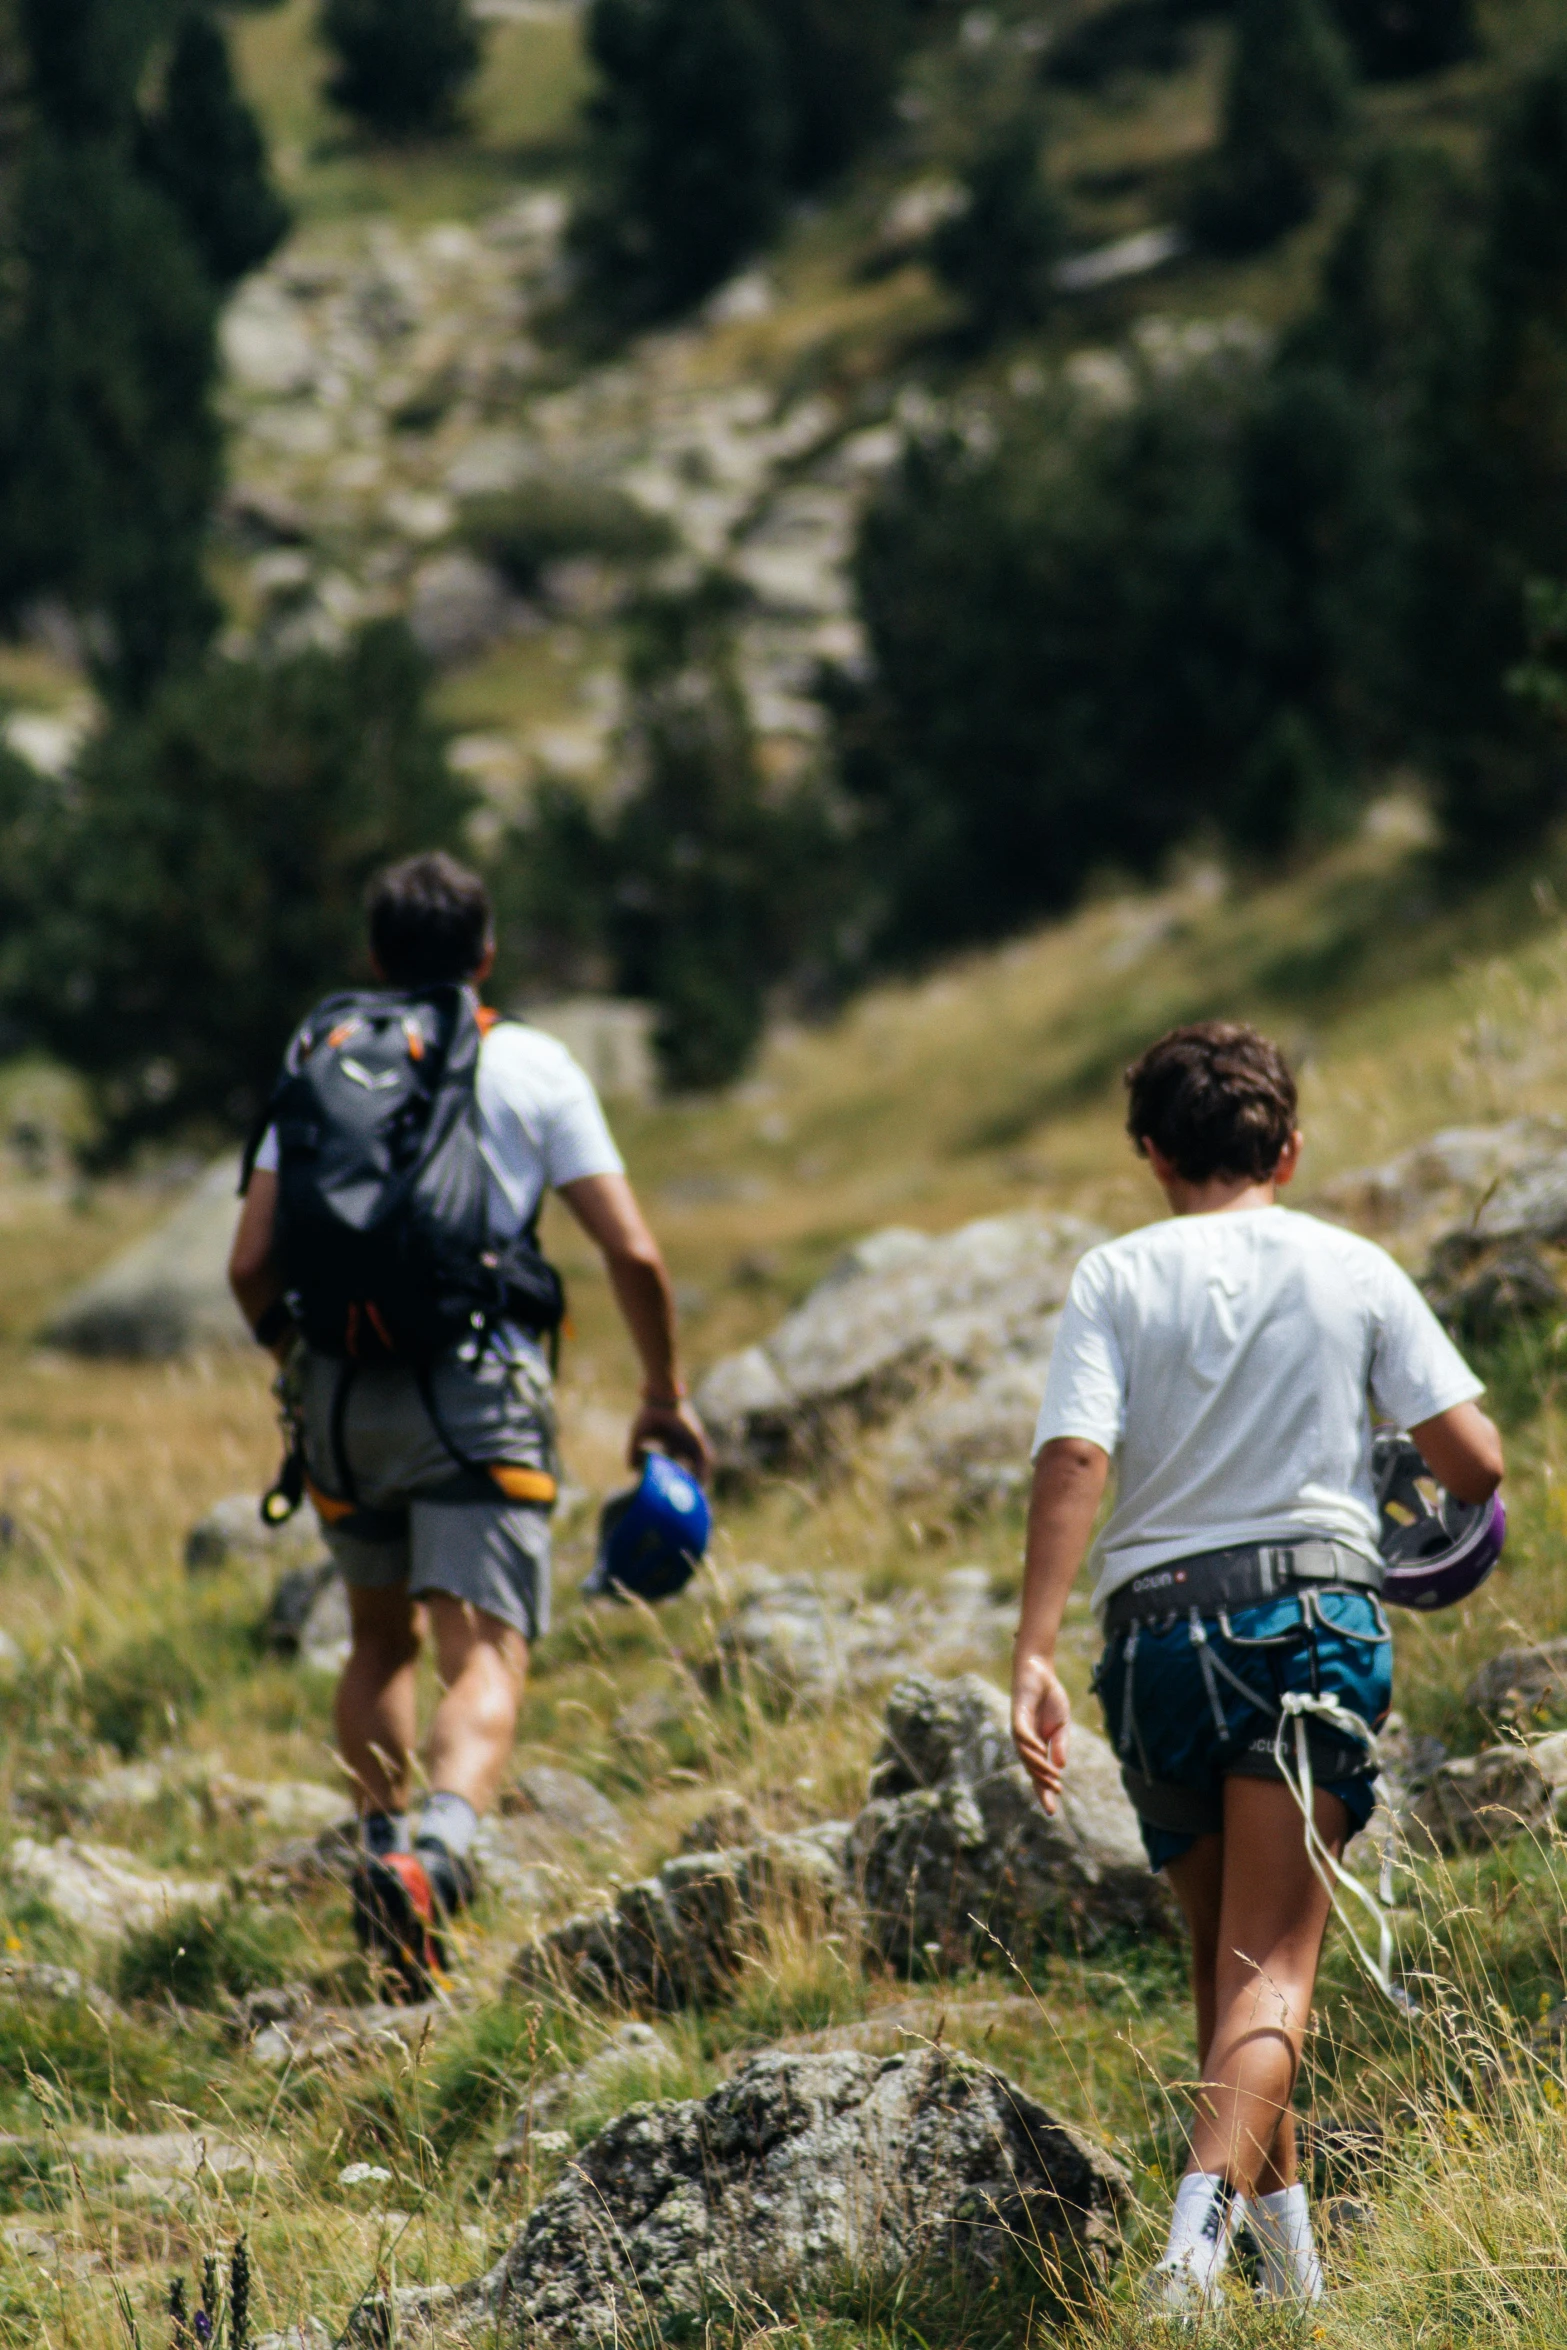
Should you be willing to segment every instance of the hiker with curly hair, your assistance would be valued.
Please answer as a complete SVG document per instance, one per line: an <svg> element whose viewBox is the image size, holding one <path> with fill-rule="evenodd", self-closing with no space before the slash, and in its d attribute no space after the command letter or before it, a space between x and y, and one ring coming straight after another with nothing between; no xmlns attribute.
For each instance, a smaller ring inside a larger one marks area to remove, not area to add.
<svg viewBox="0 0 1567 2350"><path fill-rule="evenodd" d="M1128 1070L1128 1133L1169 1201L1171 1218L1090 1250L1074 1272L1037 1428L1023 1605L1013 1672L1014 1742L1048 1812L1069 1773L1071 1706L1054 1663L1060 1623L1114 1466L1115 1503L1097 1541L1094 1605L1107 1642L1094 1679L1152 1867L1166 1873L1190 1931L1201 2088L1165 2252L1146 2288L1152 2309L1194 2321L1215 2294L1242 2213L1260 2253L1263 2297L1282 2303L1315 2301L1323 2283L1296 2158L1292 2100L1330 1902L1325 1877L1373 1809L1372 1733L1390 1704L1392 1649L1384 1612L1371 1406L1410 1435L1431 1474L1458 1503L1487 1503L1504 1473L1500 1437L1475 1402L1482 1388L1407 1275L1369 1240L1280 1204L1301 1156L1295 1081L1277 1047L1247 1026L1214 1022L1173 1030ZM1283 1767L1285 1730L1304 1739L1308 1766L1292 1788ZM1307 1790L1324 1860L1314 1861L1297 1797Z"/></svg>

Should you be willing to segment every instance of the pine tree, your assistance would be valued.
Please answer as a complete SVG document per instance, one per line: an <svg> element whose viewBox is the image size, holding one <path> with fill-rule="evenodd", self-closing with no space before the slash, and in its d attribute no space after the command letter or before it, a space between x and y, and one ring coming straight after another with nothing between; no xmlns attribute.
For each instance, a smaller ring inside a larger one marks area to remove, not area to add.
<svg viewBox="0 0 1567 2350"><path fill-rule="evenodd" d="M1334 14L1363 72L1372 78L1394 80L1436 71L1471 56L1478 45L1474 0L1334 0Z"/></svg>
<svg viewBox="0 0 1567 2350"><path fill-rule="evenodd" d="M35 1034L94 1081L112 1138L123 1143L200 1118L243 1128L264 1099L292 1017L356 967L362 948L362 890L379 864L421 848L456 845L470 800L447 767L441 735L426 711L427 669L401 622L372 623L339 655L313 650L268 665L221 658L163 684L141 713L116 719L81 754L71 798L60 799L31 860L33 908L23 972L12 974L12 1006ZM0 766L0 846L6 841L6 777Z"/></svg>
<svg viewBox="0 0 1567 2350"><path fill-rule="evenodd" d="M269 256L287 232L291 215L270 179L264 142L253 113L236 89L226 37L209 15L192 12L181 23L168 66L159 110L142 126L137 152L139 174L169 198L197 247L215 286L228 288Z"/></svg>
<svg viewBox="0 0 1567 2350"><path fill-rule="evenodd" d="M782 66L775 42L750 0L593 0L587 42L602 83L590 110L592 192L576 218L574 242L596 297L607 309L629 319L676 311L706 294L773 231L782 209L789 130Z"/></svg>
<svg viewBox="0 0 1567 2350"><path fill-rule="evenodd" d="M49 590L65 594L84 619L100 676L114 695L135 701L165 671L201 652L217 617L202 571L207 522L220 481L220 436L212 403L216 369L213 293L171 207L129 170L117 145L105 137L63 138L36 127L29 137L16 200L14 263L21 281L17 312L0 364L5 388L3 568L0 587L10 601Z"/></svg>
<svg viewBox="0 0 1567 2350"><path fill-rule="evenodd" d="M372 134L395 139L436 132L450 126L459 99L476 74L482 59L482 43L470 0L321 0L320 35L339 61L326 86L331 103L358 119Z"/></svg>
<svg viewBox="0 0 1567 2350"><path fill-rule="evenodd" d="M786 169L790 186L806 191L837 173L883 128L889 114L897 70L911 31L908 0L806 0L758 0L760 14L772 35L781 64L789 122Z"/></svg>
<svg viewBox="0 0 1567 2350"><path fill-rule="evenodd" d="M937 273L965 300L973 339L982 345L1005 333L1038 323L1051 301L1051 272L1063 244L1063 210L1042 175L1038 128L1024 117L1005 128L980 155L966 176L967 207L939 230L932 251Z"/></svg>
<svg viewBox="0 0 1567 2350"><path fill-rule="evenodd" d="M1340 157L1352 110L1352 81L1344 44L1316 0L1237 0L1232 58L1226 87L1221 142L1198 186L1192 222L1202 240L1222 251L1241 252L1261 249L1314 214L1326 178Z"/></svg>

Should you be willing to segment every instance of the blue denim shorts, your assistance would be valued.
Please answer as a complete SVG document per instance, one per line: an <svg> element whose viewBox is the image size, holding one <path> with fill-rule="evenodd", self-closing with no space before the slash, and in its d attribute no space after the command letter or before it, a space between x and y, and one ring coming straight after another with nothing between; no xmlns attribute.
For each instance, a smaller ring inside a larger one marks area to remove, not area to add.
<svg viewBox="0 0 1567 2350"><path fill-rule="evenodd" d="M1094 1680L1153 1870L1161 1870L1222 1824L1222 1782L1230 1775L1278 1777L1273 1750L1283 1696L1294 1691L1331 1697L1373 1731L1386 1716L1391 1696L1392 1642L1380 1601L1360 1588L1316 1588L1196 1620L1178 1615L1132 1625L1111 1636ZM1375 1765L1369 1748L1307 1716L1314 1782L1346 1804L1353 1832L1365 1826L1374 1806Z"/></svg>

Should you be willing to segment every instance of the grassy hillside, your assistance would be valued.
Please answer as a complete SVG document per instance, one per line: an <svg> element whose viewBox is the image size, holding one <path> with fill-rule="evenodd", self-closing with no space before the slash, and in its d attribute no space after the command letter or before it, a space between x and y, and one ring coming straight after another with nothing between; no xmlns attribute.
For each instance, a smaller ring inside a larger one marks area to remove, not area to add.
<svg viewBox="0 0 1567 2350"><path fill-rule="evenodd" d="M1567 1116L1567 948L1545 871L1459 911L1443 908L1406 806L1327 860L1259 889L1195 868L1158 894L1107 897L1070 922L908 989L876 991L831 1030L776 1038L755 1081L730 1100L621 1119L633 1168L670 1250L698 1364L767 1327L848 1235L889 1220L939 1227L996 1207L1069 1206L1125 1226L1156 1204L1118 1133L1116 1064L1163 1021L1189 1011L1240 1010L1274 1021L1304 1058L1309 1185L1450 1123L1517 1113ZM243 1895L211 1927L140 1936L117 1956L12 1889L0 1892L0 1927L13 1957L75 1964L120 2001L107 2022L79 2001L0 1997L0 2104L11 2218L0 2215L0 2342L80 2344L162 2340L154 2316L168 2271L248 2229L270 2321L310 2309L335 2325L377 2276L463 2278L499 2249L561 2158L498 2179L490 2152L530 2087L600 2042L602 2018L504 1993L504 1965L523 1921L492 1900L463 1944L459 2014L412 2059L398 2049L279 2076L245 2056L229 2021L237 1992L285 1980L350 2006L364 1994L338 1891ZM0 1695L12 1836L75 1833L196 1879L240 1871L278 1842L214 1780L332 1780L328 1678L256 1653L260 1595L238 1567L193 1585L180 1563L184 1530L215 1497L261 1483L275 1458L263 1370L247 1359L152 1371L57 1362L28 1351L24 1318L149 1211L144 1194L71 1199L12 1172L0 1197L0 1292L16 1303L0 1341L6 1630L21 1652ZM1313 2340L1557 2343L1565 2337L1554 2243L1564 2154L1551 2042L1527 2037L1567 1993L1559 1853L1526 1840L1404 1883L1406 1962L1436 1964L1456 1988L1451 2035L1392 2027L1335 1944L1302 2099L1312 2112L1392 2115L1393 2151L1375 2174L1323 2173L1373 2202L1380 2232L1335 2254L1337 2291ZM744 1562L850 1577L880 1595L930 1589L955 1565L983 1565L999 1595L1016 1590L1019 1521L892 1511L868 1476L819 1492L792 1485L723 1508L712 1572L657 1620L586 1612L572 1597L588 1556L589 1502L564 1517L556 1630L539 1651L518 1762L549 1760L588 1775L627 1818L617 1876L656 1865L723 1790L780 1824L853 1813L877 1732L878 1693L788 1713L696 1676ZM729 1999L669 2021L663 2069L571 2106L566 2128L578 2143L631 2094L703 2091L750 2049L778 2043L895 2047L934 2034L982 2053L1131 2160L1152 2230L1178 2148L1191 2049L1177 1951L1154 1947L1044 1960L1025 1983L987 1972L910 1986L783 1928ZM1494 1360L1513 1456L1509 1561L1458 1616L1400 1626L1398 1701L1417 1725L1474 1745L1461 1691L1474 1665L1514 1636L1567 1630L1559 1493L1566 1450L1554 1349L1546 1342ZM602 1282L556 1224L574 1293L562 1406L569 1472L591 1497L613 1485L633 1380ZM72 2134L84 2125L152 2131L184 2118L266 2154L278 2170L174 2204L83 2164ZM968 2321L943 2335L852 2300L785 2329L791 2344L979 2342ZM166 1761L153 1797L84 1813L82 1785L126 1753ZM605 1854L567 1845L544 1915L565 1911L605 1882ZM1069 1673L1084 1708L1094 1639L1079 1597L1069 1627ZM1138 2339L1119 2284L1092 2338ZM1225 2339L1283 2341L1236 2301ZM337 2183L355 2159L394 2173L368 2190ZM1475 2236L1466 2214L1483 2179L1487 2225Z"/></svg>
<svg viewBox="0 0 1567 2350"><path fill-rule="evenodd" d="M0 1871L0 2344L85 2350L168 2341L166 2282L247 2232L260 2283L257 2330L311 2313L337 2332L377 2283L468 2278L496 2256L574 2147L635 2094L698 2094L760 2046L949 2044L978 2051L1130 2164L1138 2194L1122 2273L1080 2325L1047 2309L939 2316L846 2292L765 2332L786 2350L959 2350L995 2342L1142 2344L1132 2293L1179 2164L1194 2056L1176 1948L1130 1945L906 1983L786 1921L728 1998L661 2022L668 2058L563 2105L564 2142L505 2172L492 2154L523 2102L602 2040L610 2018L506 1990L507 1961L521 1935L668 1858L693 1822L736 1793L773 1826L851 1815L863 1799L883 1691L790 1710L704 1668L752 1562L899 1600L976 1565L1002 1600L1017 1592L1021 1527L1015 1508L962 1519L939 1501L894 1509L869 1469L821 1490L791 1481L721 1508L711 1571L656 1619L579 1605L596 1501L616 1484L636 1382L602 1277L556 1210L545 1232L573 1287L560 1402L572 1498L561 1514L556 1629L537 1652L518 1758L583 1773L623 1812L623 1846L557 1839L539 1913L489 1896L463 1940L454 2012L414 2048L387 2042L277 2072L246 2051L237 2000L285 1984L357 2014L369 1991L336 1886L246 1877L280 1842L253 1790L291 1780L335 1785L328 1676L264 1654L256 1634L267 1595L239 1565L194 1582L181 1563L185 1531L216 1498L262 1486L277 1460L265 1366L245 1357L146 1370L43 1356L31 1338L63 1291L164 1210L153 1187L81 1184L22 1130L69 1134L76 1109L52 1076L12 1069L0 1085L0 1592L0 1851L66 1834L234 1891L116 1948L67 1923ZM853 1237L890 1222L937 1230L1002 1209L1070 1210L1124 1229L1158 1205L1120 1130L1119 1068L1176 1018L1235 1012L1271 1025L1303 1069L1305 1196L1444 1127L1521 1115L1567 1120L1567 861L1555 850L1476 895L1454 890L1411 789L1326 853L1259 877L1194 856L1151 892L1106 885L1073 919L859 1000L830 1026L776 1029L749 1081L724 1097L621 1112L616 1123L674 1269L693 1369L766 1332ZM1313 2343L1556 2350L1567 2340L1567 2079L1561 2068L1567 1851L1550 1835L1402 1878L1401 1956L1446 1984L1419 2026L1383 2014L1334 1935L1301 2109L1386 2128L1384 2154L1313 2152L1316 2181L1370 2208L1374 2231L1336 2239L1332 2299L1303 2331ZM760 384L769 416L827 398L836 435L884 423L903 396L960 397L967 384L1105 353L1144 315L1285 321L1303 300L1331 215L1244 268L1199 261L1064 306L1040 334L974 364L927 269L885 246L888 205L914 182L949 171L1019 62L1031 14L1012 6L952 24L916 67L903 125L765 258L766 303L638 346L605 372L551 343L527 401L581 393L587 439L617 398L699 402ZM233 20L309 256L395 228L405 254L435 225L482 222L522 190L570 187L585 80L575 15L548 2L496 26L465 134L422 151L372 152L323 108L307 0ZM1470 1606L1400 1630L1396 1702L1413 1725L1471 1750L1485 1735L1462 1694L1476 1665L1515 1638L1567 1634L1567 1435L1558 1334L1546 1328L1486 1356L1512 1459L1508 1560ZM1053 169L1085 246L1159 222L1214 120L1221 42L1201 28L1182 71L1054 97ZM570 724L619 654L615 619L580 612L444 677L446 716L525 755L537 728ZM1368 132L1404 122L1468 145L1499 72L1561 21L1558 0L1491 0L1489 57L1431 81L1367 96ZM149 2181L146 2149L92 2156L83 2130L230 2138L267 2166L174 2192ZM1261 2347L1304 2337L1235 2294L1218 2338ZM1087 1720L1095 1639L1081 1592L1069 1615L1066 1672ZM0 672L7 693L43 708L72 689L31 652ZM408 479L435 481L440 425L400 434ZM82 1984L19 1990L10 1963L74 1966ZM124 1760L155 1766L149 1782L84 1793ZM713 2343L763 2339L738 2321Z"/></svg>

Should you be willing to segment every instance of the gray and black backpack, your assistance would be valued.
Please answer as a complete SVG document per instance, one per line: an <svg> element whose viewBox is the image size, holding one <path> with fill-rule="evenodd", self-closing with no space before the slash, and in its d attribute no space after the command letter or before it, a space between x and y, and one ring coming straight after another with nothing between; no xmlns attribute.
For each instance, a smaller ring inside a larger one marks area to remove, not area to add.
<svg viewBox="0 0 1567 2350"><path fill-rule="evenodd" d="M406 990L387 988L333 994L316 1007L296 1033L246 1161L247 1183L262 1134L275 1126L280 1151L276 1244L286 1303L313 1348L346 1360L404 1359L423 1364L465 1338L505 1322L543 1336L555 1334L565 1313L561 1279L538 1250L535 1229L501 1242L491 1235L476 1089L482 1026L476 999L469 988L454 982Z"/></svg>

